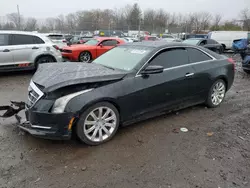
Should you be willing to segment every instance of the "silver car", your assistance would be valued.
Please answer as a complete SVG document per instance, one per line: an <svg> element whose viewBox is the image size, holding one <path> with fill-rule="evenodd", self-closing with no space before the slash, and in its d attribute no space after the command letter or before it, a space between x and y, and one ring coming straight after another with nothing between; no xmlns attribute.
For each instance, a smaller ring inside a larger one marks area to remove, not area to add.
<svg viewBox="0 0 250 188"><path fill-rule="evenodd" d="M54 43L48 38L40 34L31 32L13 31L0 31L0 72L9 71L27 69L36 69L40 63L56 62L62 62L62 57L58 46Z"/></svg>

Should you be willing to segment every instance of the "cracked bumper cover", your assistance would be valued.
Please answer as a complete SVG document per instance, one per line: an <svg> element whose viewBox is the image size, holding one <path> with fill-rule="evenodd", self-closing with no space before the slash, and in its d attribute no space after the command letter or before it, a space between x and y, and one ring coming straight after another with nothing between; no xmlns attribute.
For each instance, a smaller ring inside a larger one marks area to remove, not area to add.
<svg viewBox="0 0 250 188"><path fill-rule="evenodd" d="M34 136L43 138L47 139L58 140L68 140L70 139L72 134L72 130L68 128L71 120L74 116L73 113L68 113L54 114L46 112L40 112L29 110L29 109L25 111L27 121L26 122L19 125L18 126L18 127Z"/></svg>

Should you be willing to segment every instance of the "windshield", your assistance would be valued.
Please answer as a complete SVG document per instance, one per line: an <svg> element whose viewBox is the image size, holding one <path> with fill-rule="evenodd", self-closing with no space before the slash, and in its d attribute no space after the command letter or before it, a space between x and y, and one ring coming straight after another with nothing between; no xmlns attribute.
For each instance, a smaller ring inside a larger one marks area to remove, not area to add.
<svg viewBox="0 0 250 188"><path fill-rule="evenodd" d="M49 35L48 37L53 40L60 40L64 39L64 36L62 35Z"/></svg>
<svg viewBox="0 0 250 188"><path fill-rule="evenodd" d="M97 45L99 41L95 39L92 39L90 40L83 44L90 45Z"/></svg>
<svg viewBox="0 0 250 188"><path fill-rule="evenodd" d="M103 65L109 67L117 69L121 69L127 71L129 71L135 68L142 59L150 52L152 48L148 47L134 46L119 46L121 47L117 47L107 52L101 56L97 58L94 62L94 63Z"/></svg>
<svg viewBox="0 0 250 188"><path fill-rule="evenodd" d="M184 40L183 43L195 45L197 45L200 40L196 39L198 40L194 39L186 39L188 40Z"/></svg>

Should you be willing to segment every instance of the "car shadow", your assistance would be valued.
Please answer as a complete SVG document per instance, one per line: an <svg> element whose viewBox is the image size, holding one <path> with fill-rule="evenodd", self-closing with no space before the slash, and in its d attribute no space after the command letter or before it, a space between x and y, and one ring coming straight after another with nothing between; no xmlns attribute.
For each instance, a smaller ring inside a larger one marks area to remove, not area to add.
<svg viewBox="0 0 250 188"><path fill-rule="evenodd" d="M27 76L32 75L36 72L33 70L25 70L23 71L16 71L4 72L0 72L0 77L1 77L12 76L10 77L15 76Z"/></svg>

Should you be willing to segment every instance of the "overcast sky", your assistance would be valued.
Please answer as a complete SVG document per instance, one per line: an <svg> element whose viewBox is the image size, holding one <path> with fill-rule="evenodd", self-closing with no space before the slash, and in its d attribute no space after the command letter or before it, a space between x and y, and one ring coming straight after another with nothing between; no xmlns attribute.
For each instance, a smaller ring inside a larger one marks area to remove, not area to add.
<svg viewBox="0 0 250 188"><path fill-rule="evenodd" d="M239 11L247 7L250 7L250 0L0 0L0 16L4 16L4 15L9 13L16 12L16 8L17 4L19 5L21 14L26 17L31 17L41 18L52 17L56 16L60 14L65 14L78 11L79 10L98 8L102 9L107 8L119 8L127 4L132 4L138 2L141 8L145 9L148 8L163 8L169 12L177 12L186 13L198 11L208 11L215 14L218 13L222 14L224 19L229 19L237 17L239 15Z"/></svg>

